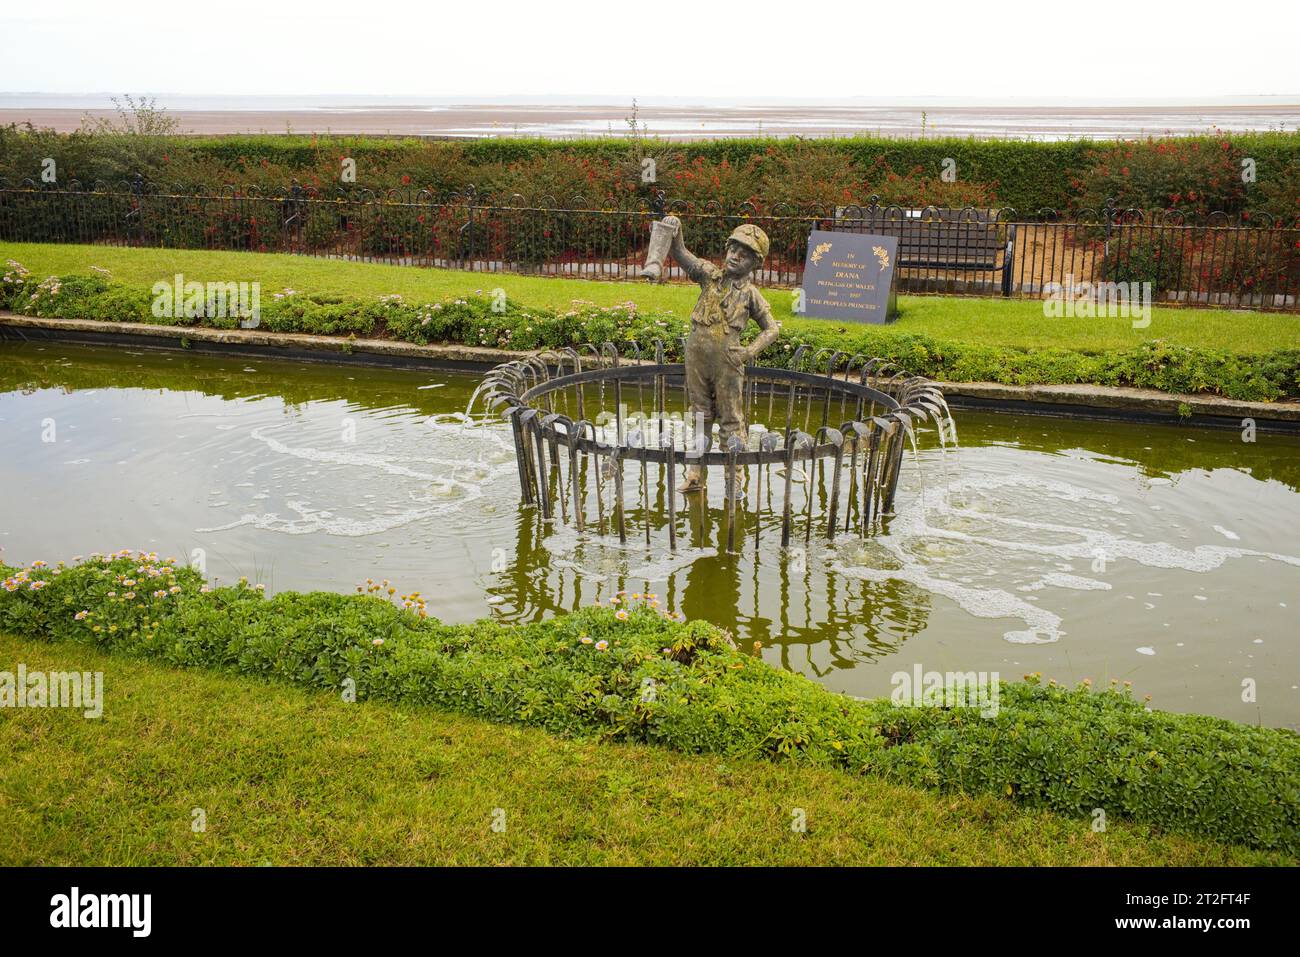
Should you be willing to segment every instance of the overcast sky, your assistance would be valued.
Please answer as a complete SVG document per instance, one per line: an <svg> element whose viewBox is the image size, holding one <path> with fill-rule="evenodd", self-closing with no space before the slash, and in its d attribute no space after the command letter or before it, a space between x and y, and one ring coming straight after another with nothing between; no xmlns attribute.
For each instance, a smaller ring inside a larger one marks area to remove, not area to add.
<svg viewBox="0 0 1300 957"><path fill-rule="evenodd" d="M0 91L52 93L133 92L164 94L369 94L418 97L563 95L570 98L684 96L697 100L787 97L810 103L847 97L924 97L1152 99L1300 94L1299 0L1145 2L1138 0L951 2L944 0L797 0L789 3L561 0L557 2L357 2L274 0L96 2L48 0L21 8L7 0L0 18Z"/></svg>

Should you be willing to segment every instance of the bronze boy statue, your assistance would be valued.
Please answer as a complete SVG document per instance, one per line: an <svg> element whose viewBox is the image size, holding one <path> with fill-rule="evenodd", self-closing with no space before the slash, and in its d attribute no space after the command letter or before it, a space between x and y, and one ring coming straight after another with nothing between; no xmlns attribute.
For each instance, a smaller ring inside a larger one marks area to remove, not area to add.
<svg viewBox="0 0 1300 957"><path fill-rule="evenodd" d="M671 254L691 279L700 284L702 292L691 314L691 330L687 339L685 359L687 394L696 435L704 438L703 452L711 445L713 424L718 421L721 444L725 448L732 436L747 440L743 400L746 366L778 337L780 330L768 304L751 280L751 273L761 265L769 250L768 236L754 224L743 224L734 230L727 242L724 264L721 269L689 252L684 245L680 220L670 215L657 225L672 230ZM682 492L698 491L704 488L704 469L700 465L688 467ZM760 334L746 347L740 338L751 319L760 327Z"/></svg>

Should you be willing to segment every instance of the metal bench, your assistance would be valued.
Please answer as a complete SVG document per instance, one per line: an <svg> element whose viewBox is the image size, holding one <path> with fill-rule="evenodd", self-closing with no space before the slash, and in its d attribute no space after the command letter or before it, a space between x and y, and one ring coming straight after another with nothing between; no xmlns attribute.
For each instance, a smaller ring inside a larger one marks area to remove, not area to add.
<svg viewBox="0 0 1300 957"><path fill-rule="evenodd" d="M998 222L995 215L986 210L928 208L919 210L896 207L849 207L837 207L835 214L835 230L893 236L899 239L898 265L903 268L938 271L999 273L999 287L1003 296L1011 296L1016 225Z"/></svg>

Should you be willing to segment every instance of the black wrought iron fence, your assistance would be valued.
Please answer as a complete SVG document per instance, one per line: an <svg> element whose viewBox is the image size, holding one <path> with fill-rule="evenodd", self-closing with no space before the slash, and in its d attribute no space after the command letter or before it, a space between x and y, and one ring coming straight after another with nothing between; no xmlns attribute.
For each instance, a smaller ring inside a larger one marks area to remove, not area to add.
<svg viewBox="0 0 1300 957"><path fill-rule="evenodd" d="M195 249L283 252L332 258L463 269L605 279L635 279L644 260L651 221L669 212L682 218L692 251L720 261L729 232L742 222L755 222L770 236L771 252L758 279L765 285L796 286L802 281L808 234L813 229L884 233L899 237L899 285L908 292L1039 297L1062 288L1065 295L1083 295L1097 283L1149 283L1154 301L1297 311L1300 286L1300 220L1283 222L1261 213L1195 215L1181 211L1104 208L1065 215L1046 208L1025 216L1012 209L909 208L874 205L839 207L743 204L734 208L669 200L661 193L614 209L579 197L486 196L473 190L435 195L426 190L402 189L382 193L340 187L327 194L296 184L274 192L227 187L217 191L150 184L138 178L132 182L51 188L32 182L0 183L0 240ZM670 267L667 278L683 279L681 272Z"/></svg>

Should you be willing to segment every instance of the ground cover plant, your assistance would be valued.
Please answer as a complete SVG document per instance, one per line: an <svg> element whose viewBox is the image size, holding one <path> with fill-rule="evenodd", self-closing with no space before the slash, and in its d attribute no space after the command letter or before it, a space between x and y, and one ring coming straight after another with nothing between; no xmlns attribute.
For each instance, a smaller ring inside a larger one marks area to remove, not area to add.
<svg viewBox="0 0 1300 957"><path fill-rule="evenodd" d="M234 673L406 705L431 706L497 721L531 725L564 736L653 744L688 754L787 761L941 791L1004 797L1021 804L1079 817L1096 813L1264 849L1300 852L1300 738L1291 730L1247 727L1216 718L1150 711L1119 686L1064 688L1033 675L1000 686L1000 705L992 711L958 704L897 707L887 700L859 701L829 691L801 676L773 669L712 625L663 612L655 595L623 595L611 605L518 627L489 621L451 627L429 615L428 599L369 581L354 595L286 592L267 598L259 586L210 587L195 570L150 553L123 551L79 561L0 569L0 632L30 639L86 643L123 655Z"/></svg>

